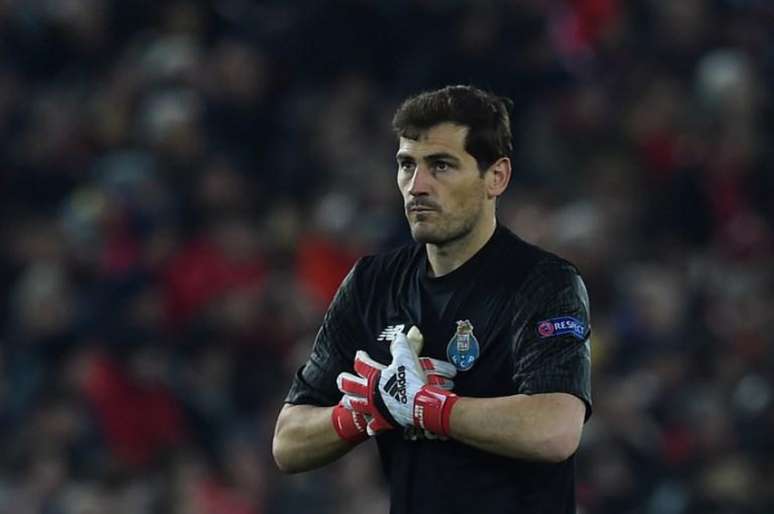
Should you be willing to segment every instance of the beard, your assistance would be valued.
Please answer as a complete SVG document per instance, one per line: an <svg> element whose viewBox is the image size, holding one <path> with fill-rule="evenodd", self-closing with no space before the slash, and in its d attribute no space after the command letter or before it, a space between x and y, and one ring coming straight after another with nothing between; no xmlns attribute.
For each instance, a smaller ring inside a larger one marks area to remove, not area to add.
<svg viewBox="0 0 774 514"><path fill-rule="evenodd" d="M445 246L464 238L472 232L480 215L480 209L466 214L452 218L444 217L443 214L437 212L430 215L421 213L416 215L415 222L409 221L412 237L416 242L424 244L430 244L441 247Z"/></svg>

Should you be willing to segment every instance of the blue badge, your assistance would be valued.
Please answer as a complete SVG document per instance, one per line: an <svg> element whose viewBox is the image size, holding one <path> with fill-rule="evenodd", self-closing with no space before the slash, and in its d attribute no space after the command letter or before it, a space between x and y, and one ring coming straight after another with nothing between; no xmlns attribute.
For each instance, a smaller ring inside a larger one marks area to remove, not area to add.
<svg viewBox="0 0 774 514"><path fill-rule="evenodd" d="M583 322L573 317L559 317L542 321L538 323L537 328L538 335L542 338L557 336L568 334L572 335L581 340L585 339L586 331L586 327Z"/></svg>
<svg viewBox="0 0 774 514"><path fill-rule="evenodd" d="M457 323L457 329L454 335L449 342L447 348L447 356L449 361L460 371L467 371L473 366L480 353L479 343L473 333L473 327L469 320L459 321L455 322Z"/></svg>

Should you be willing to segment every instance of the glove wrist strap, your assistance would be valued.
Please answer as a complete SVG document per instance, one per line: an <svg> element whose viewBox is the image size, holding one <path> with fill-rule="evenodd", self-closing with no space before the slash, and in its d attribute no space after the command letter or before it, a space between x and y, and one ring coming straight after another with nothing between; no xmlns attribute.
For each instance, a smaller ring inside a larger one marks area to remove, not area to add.
<svg viewBox="0 0 774 514"><path fill-rule="evenodd" d="M343 405L337 405L333 410L331 414L331 421L336 432L340 438L352 444L358 444L368 438L366 430L367 424L367 420L361 413L348 410Z"/></svg>
<svg viewBox="0 0 774 514"><path fill-rule="evenodd" d="M420 389L415 398L413 415L415 426L428 430L440 436L448 437L450 426L449 427L452 408L459 398L457 395L446 390L433 386L426 385Z"/></svg>

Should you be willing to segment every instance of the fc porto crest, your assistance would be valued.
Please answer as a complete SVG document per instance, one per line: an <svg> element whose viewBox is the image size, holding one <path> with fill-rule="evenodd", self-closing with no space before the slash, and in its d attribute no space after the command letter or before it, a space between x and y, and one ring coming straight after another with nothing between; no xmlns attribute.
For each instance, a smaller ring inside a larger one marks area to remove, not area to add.
<svg viewBox="0 0 774 514"><path fill-rule="evenodd" d="M469 320L458 320L456 332L449 342L447 348L447 356L449 361L460 371L467 371L473 366L480 353L479 343L473 333L473 327Z"/></svg>

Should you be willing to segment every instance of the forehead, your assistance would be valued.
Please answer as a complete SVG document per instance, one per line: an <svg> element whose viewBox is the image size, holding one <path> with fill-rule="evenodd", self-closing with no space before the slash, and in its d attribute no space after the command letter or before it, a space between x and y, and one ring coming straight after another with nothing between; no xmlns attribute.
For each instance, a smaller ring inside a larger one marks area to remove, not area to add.
<svg viewBox="0 0 774 514"><path fill-rule="evenodd" d="M400 137L398 154L409 154L415 156L419 156L440 153L450 153L456 155L461 155L466 153L465 148L465 141L469 129L465 126L447 122L430 127L429 129L419 132L419 137L415 139Z"/></svg>

